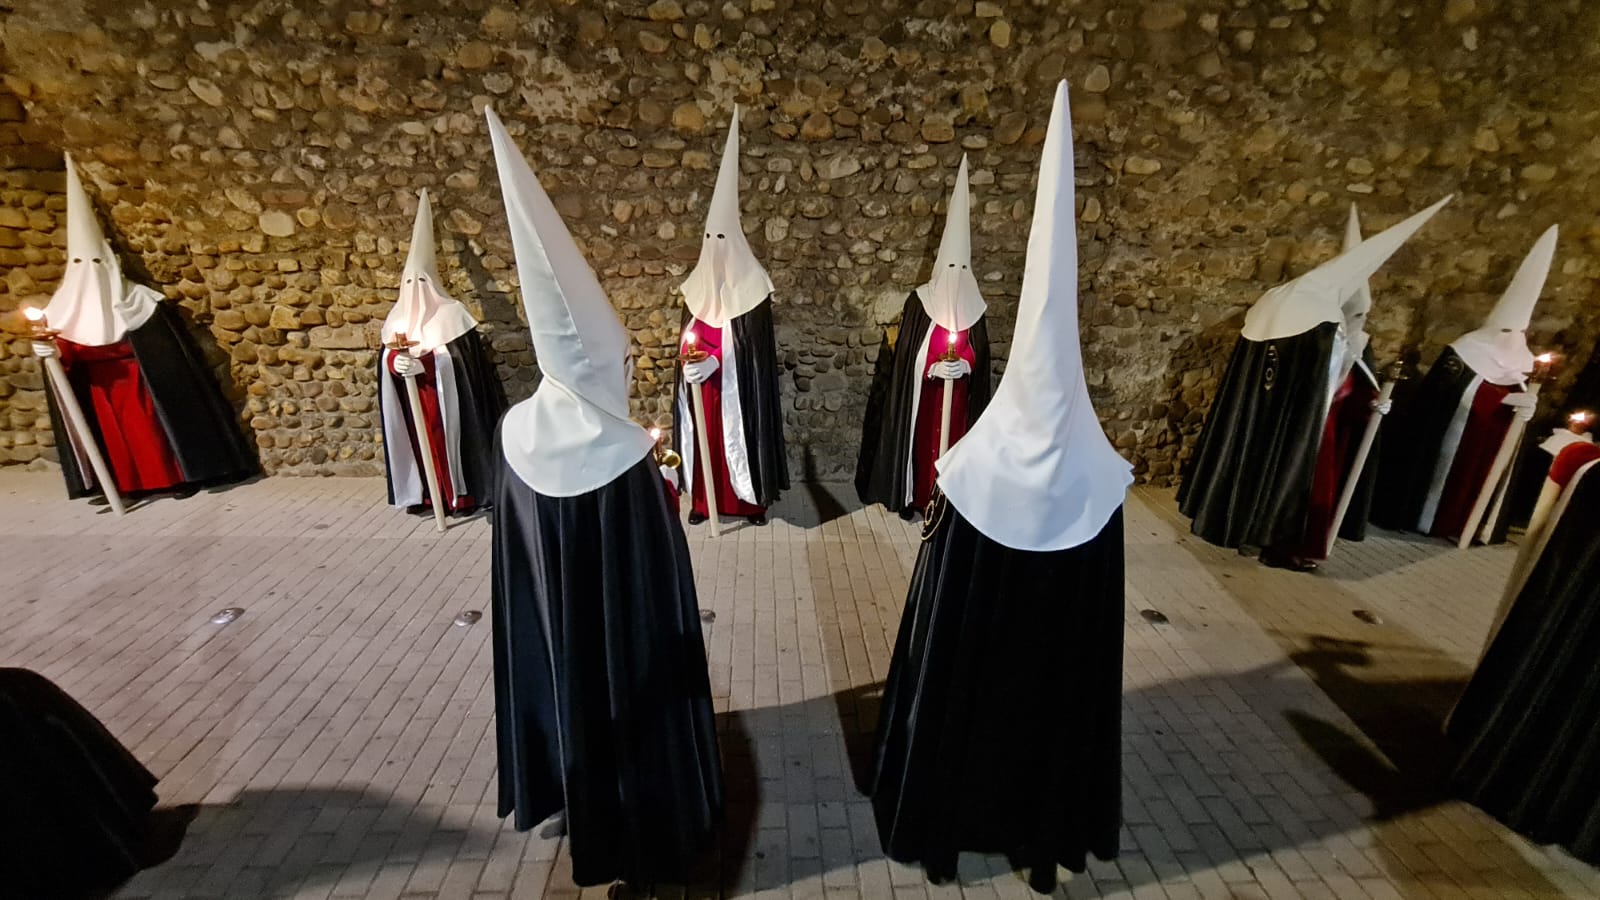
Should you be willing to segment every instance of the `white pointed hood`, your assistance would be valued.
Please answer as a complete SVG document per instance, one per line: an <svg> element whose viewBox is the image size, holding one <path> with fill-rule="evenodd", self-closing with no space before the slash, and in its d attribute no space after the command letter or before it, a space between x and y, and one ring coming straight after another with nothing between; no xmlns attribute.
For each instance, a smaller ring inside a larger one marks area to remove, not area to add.
<svg viewBox="0 0 1600 900"><path fill-rule="evenodd" d="M988 407L969 432L937 462L939 486L960 513L986 536L1012 549L1052 552L1077 546L1095 537L1122 504L1132 477L1130 464L1117 453L1103 432L1087 392L1079 335L1077 248L1073 151L1067 84L1064 80L1057 87L1040 168L1012 350L1006 372Z"/></svg>
<svg viewBox="0 0 1600 900"><path fill-rule="evenodd" d="M417 342L419 351L433 351L476 327L477 321L465 306L445 293L437 266L432 209L426 189L420 192L409 252L401 277L401 285L395 305L382 324L382 341L389 344L397 333L404 333L408 339Z"/></svg>
<svg viewBox="0 0 1600 900"><path fill-rule="evenodd" d="M630 419L628 401L629 338L600 284L538 180L491 108L485 109L521 285L521 292L542 381L531 397L511 407L502 425L504 455L512 470L534 491L549 496L575 496L604 486L644 458L655 444L646 431Z"/></svg>
<svg viewBox="0 0 1600 900"><path fill-rule="evenodd" d="M687 306L694 317L719 329L724 323L757 307L771 295L774 288L769 276L755 256L741 225L739 207L739 162L738 111L735 107L708 212L701 251L697 264L680 287Z"/></svg>
<svg viewBox="0 0 1600 900"><path fill-rule="evenodd" d="M1366 327L1372 304L1372 297L1368 279L1362 279L1354 291L1346 295L1342 305L1343 321L1342 337L1344 342L1343 355L1338 375L1330 389L1336 391L1354 366L1361 360L1370 341ZM1348 217L1342 252L1349 252L1363 241L1357 207L1352 201Z"/></svg>
<svg viewBox="0 0 1600 900"><path fill-rule="evenodd" d="M1448 197L1380 233L1351 247L1333 259L1290 281L1273 288L1262 295L1247 313L1241 336L1250 341L1268 341L1301 334L1325 322L1342 322L1345 318L1345 302L1418 230L1452 198Z"/></svg>
<svg viewBox="0 0 1600 900"><path fill-rule="evenodd" d="M963 331L971 327L987 310L972 268L972 247L970 225L970 198L967 158L963 155L949 201L945 224L930 281L916 289L925 311L934 323L951 332Z"/></svg>
<svg viewBox="0 0 1600 900"><path fill-rule="evenodd" d="M104 235L69 153L66 158L67 226L67 260L62 282L45 308L48 324L66 340L87 346L105 346L122 340L127 331L143 325L159 306L163 296L150 288L135 284L124 278L116 253Z"/></svg>
<svg viewBox="0 0 1600 900"><path fill-rule="evenodd" d="M1521 384L1534 367L1534 355L1527 346L1526 331L1530 323L1533 308L1541 293L1553 260L1558 238L1558 226L1551 225L1538 240L1520 265L1511 282L1482 327L1457 339L1451 346L1467 365L1487 381L1501 386Z"/></svg>

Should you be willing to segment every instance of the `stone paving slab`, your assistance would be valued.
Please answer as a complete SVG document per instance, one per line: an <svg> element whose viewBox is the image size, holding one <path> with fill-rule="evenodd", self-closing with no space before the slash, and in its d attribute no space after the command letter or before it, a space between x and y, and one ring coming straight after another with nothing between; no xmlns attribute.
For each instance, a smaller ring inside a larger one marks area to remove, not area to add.
<svg viewBox="0 0 1600 900"><path fill-rule="evenodd" d="M86 502L67 502L53 474L0 472L0 664L38 669L86 705L158 775L163 805L199 805L186 841L172 860L129 881L118 897L596 898L607 891L574 889L564 840L537 832L518 834L495 816L489 622L453 627L458 611L488 608L489 527L480 517L436 536L431 521L387 509L381 480L275 478L182 500L154 499L122 518ZM1280 572L1189 538L1168 491L1137 489L1127 507L1128 582L1123 855L1062 884L1057 897L1208 898L1507 898L1600 896L1600 875L1557 850L1534 847L1441 790L1439 725L1476 658L1513 552L1509 546L1458 551L1439 542L1377 533L1364 544L1346 544L1318 576ZM918 539L916 527L849 502L843 485L811 485L791 493L766 529L739 524L714 541L702 526L690 530L702 605L716 613L706 632L729 785L729 822L699 884L658 890L660 897L1023 898L1033 894L998 858L963 857L959 885L931 886L919 870L885 860L851 767L867 746ZM229 605L245 608L237 622L213 626L210 614Z"/></svg>

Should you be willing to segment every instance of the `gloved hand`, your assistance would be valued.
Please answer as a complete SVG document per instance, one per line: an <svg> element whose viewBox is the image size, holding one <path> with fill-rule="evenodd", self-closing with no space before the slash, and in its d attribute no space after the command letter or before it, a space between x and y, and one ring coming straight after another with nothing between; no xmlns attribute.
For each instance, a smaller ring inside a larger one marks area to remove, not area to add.
<svg viewBox="0 0 1600 900"><path fill-rule="evenodd" d="M1386 416L1391 412L1393 403L1392 399L1374 399L1370 405L1371 410L1381 416Z"/></svg>
<svg viewBox="0 0 1600 900"><path fill-rule="evenodd" d="M720 367L720 361L714 356L709 356L698 362L684 363L683 368L685 380L691 384L700 384L710 379Z"/></svg>
<svg viewBox="0 0 1600 900"><path fill-rule="evenodd" d="M1509 393L1503 400L1504 405L1510 406L1513 410L1513 415L1515 420L1525 423L1531 420L1536 410L1537 398L1532 392Z"/></svg>
<svg viewBox="0 0 1600 900"><path fill-rule="evenodd" d="M423 365L408 352L402 351L396 351L391 357L394 371L403 377L416 377L422 374L424 370Z"/></svg>
<svg viewBox="0 0 1600 900"><path fill-rule="evenodd" d="M952 361L938 361L928 368L927 377L950 381L957 380L967 375L972 371L971 366L965 359L959 358Z"/></svg>
<svg viewBox="0 0 1600 900"><path fill-rule="evenodd" d="M32 353L38 358L43 359L49 357L53 357L58 355L57 348L53 341L49 341L33 340L31 344Z"/></svg>

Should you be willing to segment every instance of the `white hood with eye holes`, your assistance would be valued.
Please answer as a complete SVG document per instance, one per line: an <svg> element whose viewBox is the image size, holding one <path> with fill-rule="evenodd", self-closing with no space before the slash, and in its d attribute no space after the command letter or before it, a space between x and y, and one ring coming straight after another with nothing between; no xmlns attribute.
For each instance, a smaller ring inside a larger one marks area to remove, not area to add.
<svg viewBox="0 0 1600 900"><path fill-rule="evenodd" d="M968 330L984 313L987 307L972 269L972 247L970 225L970 200L967 159L963 156L948 205L945 225L930 281L918 288L917 292L926 313L934 323L952 333Z"/></svg>
<svg viewBox="0 0 1600 900"><path fill-rule="evenodd" d="M1526 332L1531 320L1532 311L1541 293L1553 260L1558 234L1557 226L1551 226L1535 243L1482 327L1457 339L1450 345L1466 364L1487 381L1502 386L1521 384L1534 367L1535 357L1527 345Z"/></svg>
<svg viewBox="0 0 1600 900"><path fill-rule="evenodd" d="M163 296L151 288L133 283L124 278L115 251L104 236L69 153L66 157L66 180L68 232L67 261L62 282L45 308L48 325L68 341L85 346L104 346L120 342L128 331L142 326L159 307Z"/></svg>
<svg viewBox="0 0 1600 900"><path fill-rule="evenodd" d="M687 306L696 319L718 328L727 322L756 308L773 293L773 285L767 272L754 255L740 222L738 183L739 163L738 112L735 108L708 211L702 247L697 264L680 287Z"/></svg>
<svg viewBox="0 0 1600 900"><path fill-rule="evenodd" d="M402 273L400 290L395 305L382 325L382 341L388 345L399 332L418 344L416 351L430 352L450 342L476 327L477 321L463 304L443 292L437 265L431 203L425 188L420 194L408 257Z"/></svg>

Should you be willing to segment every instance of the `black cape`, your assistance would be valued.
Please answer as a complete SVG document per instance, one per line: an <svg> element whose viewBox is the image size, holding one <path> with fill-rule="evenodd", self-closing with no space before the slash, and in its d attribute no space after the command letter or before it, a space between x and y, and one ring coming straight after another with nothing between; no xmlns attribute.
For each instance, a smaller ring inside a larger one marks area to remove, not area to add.
<svg viewBox="0 0 1600 900"><path fill-rule="evenodd" d="M737 358L737 386L723 383L723 390L737 388L753 488L758 506L771 506L790 485L783 425L784 421L778 374L778 362L771 302L769 298L752 310L731 320ZM681 440L693 431L681 419L679 404L673 403L673 447L681 454L683 450ZM686 385L679 365L675 378L675 397L683 395ZM687 328L694 316L685 309L680 333ZM687 484L688 480L680 476L679 484Z"/></svg>
<svg viewBox="0 0 1600 900"><path fill-rule="evenodd" d="M723 789L709 678L686 537L669 507L665 484L650 455L604 487L571 498L538 495L501 461L493 517L492 611L500 815L514 814L514 828L525 831L564 808L575 882L580 885L679 881L722 817Z"/></svg>
<svg viewBox="0 0 1600 900"><path fill-rule="evenodd" d="M150 813L156 802L156 778L129 753L95 717L43 676L22 668L0 668L0 895L22 897L64 897L113 886L142 868Z"/></svg>
<svg viewBox="0 0 1600 900"><path fill-rule="evenodd" d="M1014 865L1033 869L1035 888L1049 892L1058 864L1082 872L1088 851L1105 860L1117 855L1120 822L1124 556L1121 508L1093 540L1055 553L1008 549L980 533L936 491L909 591L884 692L868 786L884 848L891 859L921 863L936 881L954 876L958 851L1006 853Z"/></svg>
<svg viewBox="0 0 1600 900"><path fill-rule="evenodd" d="M200 351L173 308L163 302L143 325L126 333L161 424L187 485L206 486L237 482L255 475L260 468L238 425L237 418ZM92 478L81 471L50 382L46 379L48 403L60 464L69 497L75 499L100 494L98 488L87 487ZM79 383L67 372L93 430L93 411L86 384Z"/></svg>
<svg viewBox="0 0 1600 900"><path fill-rule="evenodd" d="M494 439L495 431L507 405L503 388L485 350L479 333L473 328L445 345L452 363L459 408L453 411L460 423L460 462L467 491L482 506L487 504L496 477L497 459ZM396 384L396 390L409 425L414 428L403 384ZM389 504L395 504L393 477L388 464L388 447L386 443L385 456ZM383 357L379 354L379 378L400 378L382 370ZM426 496L427 487L424 481L423 491Z"/></svg>
<svg viewBox="0 0 1600 900"><path fill-rule="evenodd" d="M1560 844L1589 864L1600 864L1600 702L1600 668L1595 661L1595 647L1600 644L1600 475L1593 469L1573 487L1574 494L1499 631L1471 679L1451 719L1448 733L1462 753L1452 779L1456 793L1535 842Z"/></svg>
<svg viewBox="0 0 1600 900"><path fill-rule="evenodd" d="M1266 341L1238 340L1178 492L1179 511L1192 519L1192 533L1220 547L1269 547L1298 541L1304 534L1322 431L1326 423L1326 394L1337 323L1324 323L1298 335ZM1346 520L1366 518L1352 510Z"/></svg>
<svg viewBox="0 0 1600 900"><path fill-rule="evenodd" d="M1391 530L1417 531L1447 430L1463 395L1478 375L1448 346L1414 388L1403 388L1395 403L1396 410L1404 414L1395 417L1389 441L1385 442L1376 501L1372 513L1373 523Z"/></svg>
<svg viewBox="0 0 1600 900"><path fill-rule="evenodd" d="M908 490L907 467L914 441L914 414L912 407L916 387L926 374L917 353L933 324L915 290L906 299L898 338L892 350L886 336L879 352L863 425L855 481L857 493L863 504L880 503L892 511L903 511ZM977 421L992 396L992 368L985 316L980 316L970 329L967 337L977 359L968 383L968 426Z"/></svg>

